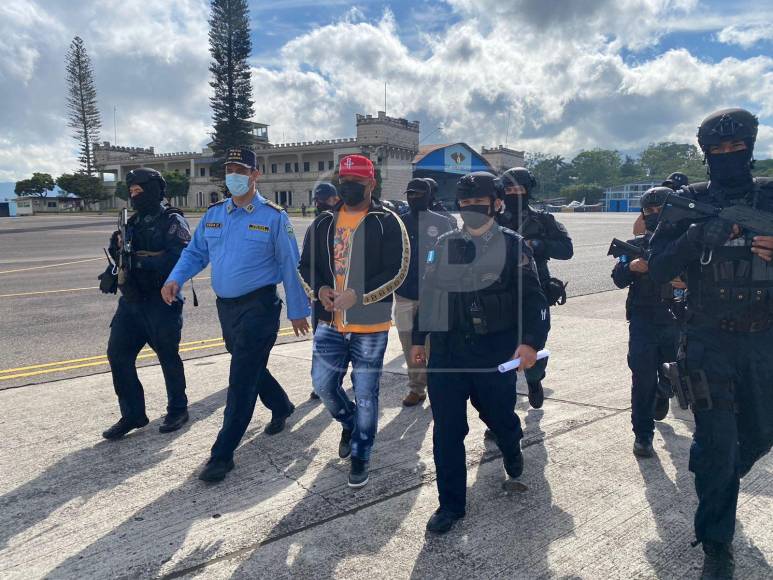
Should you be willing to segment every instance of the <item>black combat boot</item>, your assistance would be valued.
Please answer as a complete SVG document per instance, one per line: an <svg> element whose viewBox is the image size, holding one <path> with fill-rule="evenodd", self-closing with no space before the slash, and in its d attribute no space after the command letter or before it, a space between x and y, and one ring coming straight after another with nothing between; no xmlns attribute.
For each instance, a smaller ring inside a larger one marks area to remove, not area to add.
<svg viewBox="0 0 773 580"><path fill-rule="evenodd" d="M427 531L439 535L447 533L459 519L463 518L465 514L457 514L443 508L439 508L432 516L429 520L426 527Z"/></svg>
<svg viewBox="0 0 773 580"><path fill-rule="evenodd" d="M200 480L210 483L214 483L222 481L227 476L225 475L234 468L234 464L233 460L225 460L213 459L211 458L202 471L199 476Z"/></svg>
<svg viewBox="0 0 773 580"><path fill-rule="evenodd" d="M734 571L734 557L731 543L703 542L702 546L704 551L704 563L702 571L701 580L719 580L732 579Z"/></svg>
<svg viewBox="0 0 773 580"><path fill-rule="evenodd" d="M277 416L272 416L271 420L264 429L264 433L268 435L274 435L279 433L284 430L286 423L287 418L293 413L295 409L294 405L290 404L289 411L285 414Z"/></svg>
<svg viewBox="0 0 773 580"><path fill-rule="evenodd" d="M651 439L647 437L637 435L633 447L633 453L638 457L648 458L654 456L654 449L652 445Z"/></svg>
<svg viewBox="0 0 773 580"><path fill-rule="evenodd" d="M173 414L167 414L164 418L163 422L159 429L160 433L166 433L178 430L189 420L189 415L187 410Z"/></svg>

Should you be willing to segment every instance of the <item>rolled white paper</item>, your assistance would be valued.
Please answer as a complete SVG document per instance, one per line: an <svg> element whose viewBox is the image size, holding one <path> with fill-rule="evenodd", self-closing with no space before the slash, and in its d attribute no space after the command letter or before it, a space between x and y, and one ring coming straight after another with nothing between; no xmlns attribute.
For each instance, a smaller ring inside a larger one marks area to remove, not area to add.
<svg viewBox="0 0 773 580"><path fill-rule="evenodd" d="M521 358L516 358L516 359L508 361L498 366L499 373L504 373L517 368L521 363ZM548 349L544 349L537 352L537 360L544 359L550 355L550 351Z"/></svg>

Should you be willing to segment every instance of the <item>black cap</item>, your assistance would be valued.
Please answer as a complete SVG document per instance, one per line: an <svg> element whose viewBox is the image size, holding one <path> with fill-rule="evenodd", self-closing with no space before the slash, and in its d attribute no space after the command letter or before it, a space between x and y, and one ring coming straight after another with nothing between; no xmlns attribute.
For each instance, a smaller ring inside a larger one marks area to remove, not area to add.
<svg viewBox="0 0 773 580"><path fill-rule="evenodd" d="M745 109L737 108L718 110L705 118L699 127L697 135L700 147L705 153L710 146L719 145L721 141L736 140L744 140L751 150L756 139L758 127L758 118Z"/></svg>
<svg viewBox="0 0 773 580"><path fill-rule="evenodd" d="M479 171L464 175L457 183L457 187L456 196L457 200L479 197L490 197L497 198L498 194L499 186L497 178L491 173L483 171Z"/></svg>
<svg viewBox="0 0 773 580"><path fill-rule="evenodd" d="M431 186L425 179L417 178L411 180L406 188L406 192L416 192L421 193L427 195L431 195Z"/></svg>
<svg viewBox="0 0 773 580"><path fill-rule="evenodd" d="M326 182L319 182L315 187L313 191L313 198L317 200L323 200L328 199L333 196L337 196L338 192L336 188L332 183Z"/></svg>
<svg viewBox="0 0 773 580"><path fill-rule="evenodd" d="M235 163L254 170L257 168L257 161L255 152L247 148L233 148L228 150L225 162L224 164Z"/></svg>

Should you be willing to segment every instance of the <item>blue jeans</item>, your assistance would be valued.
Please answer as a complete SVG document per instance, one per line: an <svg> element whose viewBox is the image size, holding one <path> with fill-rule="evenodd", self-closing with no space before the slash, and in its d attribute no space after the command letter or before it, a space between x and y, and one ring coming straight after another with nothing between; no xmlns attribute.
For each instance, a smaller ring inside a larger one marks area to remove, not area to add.
<svg viewBox="0 0 773 580"><path fill-rule="evenodd" d="M369 460L377 429L378 415L379 385L387 342L388 332L342 334L328 324L319 323L314 333L312 366L311 373L314 390L333 417L346 429L352 431L352 457L365 461ZM350 361L353 367L352 380L356 402L350 400L341 385Z"/></svg>

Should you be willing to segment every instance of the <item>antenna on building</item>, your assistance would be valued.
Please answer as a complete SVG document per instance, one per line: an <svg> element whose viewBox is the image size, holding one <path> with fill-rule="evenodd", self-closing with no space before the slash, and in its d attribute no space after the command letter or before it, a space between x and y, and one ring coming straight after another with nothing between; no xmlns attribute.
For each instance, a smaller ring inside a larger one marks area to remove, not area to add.
<svg viewBox="0 0 773 580"><path fill-rule="evenodd" d="M384 98L384 107L385 117L387 113L387 84L385 81Z"/></svg>
<svg viewBox="0 0 773 580"><path fill-rule="evenodd" d="M116 122L117 116L116 111L118 106L114 105L114 145L117 145L117 124Z"/></svg>
<svg viewBox="0 0 773 580"><path fill-rule="evenodd" d="M506 126L506 134L505 145L506 149L508 147L509 135L510 113L510 110L508 109L507 121Z"/></svg>

